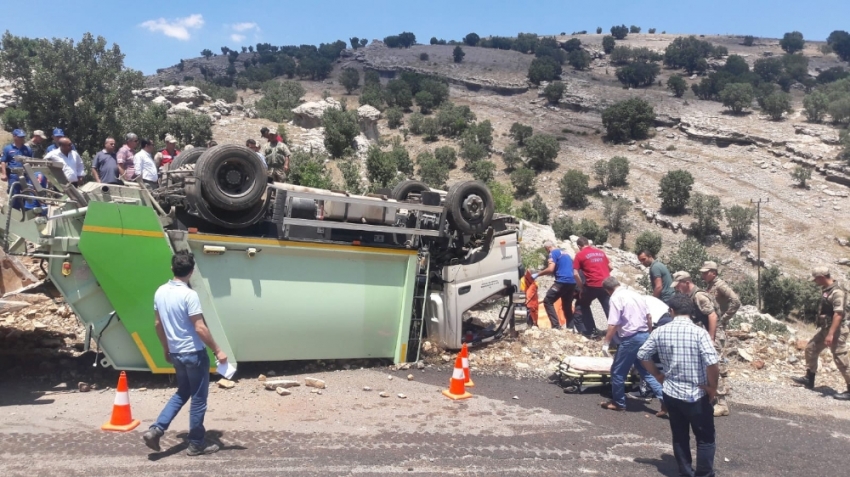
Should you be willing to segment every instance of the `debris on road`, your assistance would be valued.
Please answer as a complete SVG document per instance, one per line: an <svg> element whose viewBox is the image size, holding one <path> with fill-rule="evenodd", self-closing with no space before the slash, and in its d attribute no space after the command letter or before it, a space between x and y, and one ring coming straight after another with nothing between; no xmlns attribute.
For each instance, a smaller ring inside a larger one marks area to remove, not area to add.
<svg viewBox="0 0 850 477"><path fill-rule="evenodd" d="M235 387L235 382L232 381L225 378L221 378L217 383L220 388L229 389L231 389Z"/></svg>
<svg viewBox="0 0 850 477"><path fill-rule="evenodd" d="M92 389L90 385L87 383L83 382L79 382L78 385L78 391L82 393L88 392Z"/></svg>
<svg viewBox="0 0 850 477"><path fill-rule="evenodd" d="M312 387L320 389L325 389L326 387L326 383L322 380L316 378L308 377L306 378L305 379L305 385L309 387Z"/></svg>
<svg viewBox="0 0 850 477"><path fill-rule="evenodd" d="M400 394L397 394L397 397L401 399L405 399L408 397L404 394L402 393L398 393Z"/></svg>
<svg viewBox="0 0 850 477"><path fill-rule="evenodd" d="M386 392L383 392L383 391L379 393L379 396L383 398L388 398L389 396L390 395Z"/></svg>
<svg viewBox="0 0 850 477"><path fill-rule="evenodd" d="M292 392L287 389L283 387L277 387L275 390L278 395L284 396L288 396L292 394Z"/></svg>
<svg viewBox="0 0 850 477"><path fill-rule="evenodd" d="M412 381L414 379L414 375L412 374L408 374L407 377L408 381Z"/></svg>

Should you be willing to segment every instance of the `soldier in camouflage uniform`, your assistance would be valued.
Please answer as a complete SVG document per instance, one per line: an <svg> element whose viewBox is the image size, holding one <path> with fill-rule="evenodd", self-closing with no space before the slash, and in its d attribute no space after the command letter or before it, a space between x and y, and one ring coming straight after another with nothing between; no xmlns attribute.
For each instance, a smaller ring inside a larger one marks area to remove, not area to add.
<svg viewBox="0 0 850 477"><path fill-rule="evenodd" d="M707 284L705 292L712 296L720 315L715 336L714 345L720 359L719 366L721 378L718 388L718 403L715 407L715 416L728 415L728 406L726 400L729 394L728 382L724 379L727 375L725 348L726 344L726 328L741 306L741 302L736 292L725 281L718 277L718 265L712 261L706 261L700 269L701 277Z"/></svg>
<svg viewBox="0 0 850 477"><path fill-rule="evenodd" d="M268 135L269 141L263 151L268 167L269 176L275 182L285 182L290 166L290 157L291 153L288 147L281 141L277 141L277 136L273 134Z"/></svg>
<svg viewBox="0 0 850 477"><path fill-rule="evenodd" d="M718 353L722 351L721 347L718 343L718 334L725 336L720 328L719 307L713 296L708 292L697 287L689 273L684 271L674 273L672 286L680 293L688 295L694 303L694 313L692 317L695 323L702 326L707 330ZM715 403L713 412L715 417L726 416L730 414L726 398L730 390L722 373L718 381L717 395L717 403Z"/></svg>
<svg viewBox="0 0 850 477"><path fill-rule="evenodd" d="M828 267L817 267L812 270L812 280L823 289L819 308L817 325L818 331L809 342L805 351L805 357L807 369L806 376L791 379L809 389L814 389L815 376L819 363L819 356L824 349L829 347L832 353L834 362L838 370L842 375L847 385L847 392L835 394L834 398L840 400L850 400L850 345L848 345L848 334L850 334L850 300L847 295L847 291L835 280L831 276Z"/></svg>

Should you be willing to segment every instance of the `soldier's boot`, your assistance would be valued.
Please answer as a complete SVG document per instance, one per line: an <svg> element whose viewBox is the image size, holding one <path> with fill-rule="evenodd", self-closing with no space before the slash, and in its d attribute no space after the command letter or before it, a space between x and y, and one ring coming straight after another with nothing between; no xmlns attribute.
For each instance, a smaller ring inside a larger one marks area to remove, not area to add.
<svg viewBox="0 0 850 477"><path fill-rule="evenodd" d="M837 394L836 394L832 397L837 400L848 401L850 401L850 384L848 384L846 392Z"/></svg>
<svg viewBox="0 0 850 477"><path fill-rule="evenodd" d="M728 416L730 413L728 405L725 399L719 398L717 402L714 406L714 414L713 412L714 417Z"/></svg>
<svg viewBox="0 0 850 477"><path fill-rule="evenodd" d="M814 388L815 376L815 372L807 371L805 377L792 377L791 379L796 383L802 385L806 388L810 390Z"/></svg>

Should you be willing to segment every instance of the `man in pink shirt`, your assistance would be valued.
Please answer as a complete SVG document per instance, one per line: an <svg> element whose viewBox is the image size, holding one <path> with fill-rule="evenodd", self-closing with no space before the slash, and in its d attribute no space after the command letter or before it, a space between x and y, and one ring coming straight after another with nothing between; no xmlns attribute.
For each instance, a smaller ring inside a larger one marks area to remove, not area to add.
<svg viewBox="0 0 850 477"><path fill-rule="evenodd" d="M652 327L652 319L643 296L631 290L623 288L615 277L610 276L603 281L603 288L610 297L608 320L608 330L602 345L603 354L607 354L611 342L616 334L620 342L611 369L612 400L601 403L604 409L621 411L626 409L625 380L633 365L649 386L659 401L663 401L663 391L659 382L647 372L637 357L639 349L649 337ZM667 414L662 407L657 416L661 417Z"/></svg>
<svg viewBox="0 0 850 477"><path fill-rule="evenodd" d="M134 163L135 149L138 143L138 138L136 134L132 133L127 133L125 136L125 143L119 150L116 155L120 176L124 180L133 181L135 178L136 173Z"/></svg>

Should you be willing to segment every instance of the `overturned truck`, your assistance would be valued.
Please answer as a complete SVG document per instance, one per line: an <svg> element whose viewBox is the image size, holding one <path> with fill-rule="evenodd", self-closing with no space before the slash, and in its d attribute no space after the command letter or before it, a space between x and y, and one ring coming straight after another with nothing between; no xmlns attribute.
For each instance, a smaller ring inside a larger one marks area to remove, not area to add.
<svg viewBox="0 0 850 477"><path fill-rule="evenodd" d="M447 192L432 190L418 181L403 181L393 189L363 196L268 181L265 166L257 154L241 146L225 145L182 153L162 175L159 188L150 189L139 183L116 185L89 183L77 188L66 181L59 163L20 157L22 193L10 199L38 200L38 206L24 211L4 206L3 250L12 255L27 255L45 260L49 277L86 328L87 340L104 354L100 364L123 370L148 370L154 373L173 373L154 331L152 303L155 289L170 278L170 261L174 251L193 251L197 266L190 283L200 296L206 321L216 340L234 362L367 358L388 358L397 363L417 360L421 341L426 338L448 349L459 348L463 340L482 341L497 339L512 328L516 301L524 303L524 296L517 294L520 277L520 232L512 217L495 214L491 193L483 183L472 181L455 184ZM463 317L470 308L494 297L507 297L500 314L501 322L485 330ZM49 187L41 187L35 176L40 172L48 177Z"/></svg>

